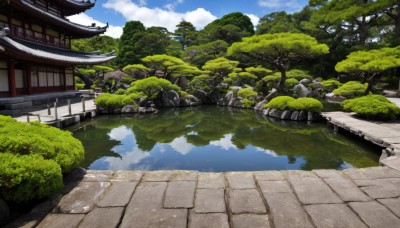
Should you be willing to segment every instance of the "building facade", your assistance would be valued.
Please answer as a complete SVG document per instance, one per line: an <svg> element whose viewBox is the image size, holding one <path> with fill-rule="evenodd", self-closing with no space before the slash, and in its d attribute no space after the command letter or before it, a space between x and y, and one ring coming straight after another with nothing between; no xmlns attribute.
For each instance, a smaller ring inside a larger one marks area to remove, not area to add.
<svg viewBox="0 0 400 228"><path fill-rule="evenodd" d="M80 25L69 21L66 17L76 14L81 13L93 7L94 3L88 0L0 0L0 97L11 97L41 93L66 91L75 89L75 83L73 73L74 67L78 65L91 65L100 64L115 58L114 53L103 54L75 52L71 50L71 39L88 38L104 33L107 27L102 27L94 25Z"/></svg>

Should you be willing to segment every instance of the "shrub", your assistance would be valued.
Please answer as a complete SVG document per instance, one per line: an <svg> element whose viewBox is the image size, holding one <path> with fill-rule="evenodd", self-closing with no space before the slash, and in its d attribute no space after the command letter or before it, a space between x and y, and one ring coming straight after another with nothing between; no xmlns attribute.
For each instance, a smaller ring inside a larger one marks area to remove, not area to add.
<svg viewBox="0 0 400 228"><path fill-rule="evenodd" d="M362 84L359 82L355 81L351 81L344 84L337 89L336 89L332 92L336 95L342 96L347 98L351 98L361 96L365 93L365 91L368 86L368 83Z"/></svg>
<svg viewBox="0 0 400 228"><path fill-rule="evenodd" d="M128 93L140 92L147 96L150 99L155 99L160 91L163 90L174 90L178 92L180 92L180 88L176 85L172 84L170 81L152 76L154 77L150 77L136 81L131 84L131 88L128 89Z"/></svg>
<svg viewBox="0 0 400 228"><path fill-rule="evenodd" d="M192 90L200 89L206 92L208 92L212 91L212 82L213 84L211 77L207 75L202 75L194 77L188 84L188 87Z"/></svg>
<svg viewBox="0 0 400 228"><path fill-rule="evenodd" d="M130 105L134 105L134 106L138 104L140 100L140 98L146 98L146 96L144 94L140 93L131 93L131 94L124 96L124 98L122 100L123 106Z"/></svg>
<svg viewBox="0 0 400 228"><path fill-rule="evenodd" d="M255 99L256 95L257 97L257 92L254 91L253 88L243 88L239 90L237 94L240 97L244 99L246 98L249 99Z"/></svg>
<svg viewBox="0 0 400 228"><path fill-rule="evenodd" d="M34 199L39 199L53 194L62 189L63 186L61 168L54 160L46 160L41 156L37 154L27 155L17 155L9 153L0 153L0 190L3 197L7 200L17 202L25 202Z"/></svg>
<svg viewBox="0 0 400 228"><path fill-rule="evenodd" d="M299 82L297 79L293 78L288 78L285 82L285 84L284 84L286 88L291 89L293 89L294 86L300 83Z"/></svg>
<svg viewBox="0 0 400 228"><path fill-rule="evenodd" d="M77 84L79 83L75 84L76 90L80 90L84 89L85 84Z"/></svg>
<svg viewBox="0 0 400 228"><path fill-rule="evenodd" d="M359 116L363 118L381 120L385 120L396 119L400 112L400 108L396 106L396 105L392 103L386 98L380 95L373 95L371 94L369 95L353 99L346 100L342 102L342 106L345 111L353 111Z"/></svg>
<svg viewBox="0 0 400 228"><path fill-rule="evenodd" d="M321 84L322 84L325 91L331 91L338 88L343 84L338 81L339 80L333 79L329 79L325 81L322 81Z"/></svg>
<svg viewBox="0 0 400 228"><path fill-rule="evenodd" d="M302 110L310 112L320 112L323 110L323 106L321 102L313 98L298 98L298 99L288 102L287 107L289 110L296 111L302 111Z"/></svg>
<svg viewBox="0 0 400 228"><path fill-rule="evenodd" d="M108 112L112 112L116 109L118 108L122 108L124 106L123 102L122 102L125 97L125 95L118 95L114 94L104 93L105 94L101 94L96 100L96 105L107 110Z"/></svg>
<svg viewBox="0 0 400 228"><path fill-rule="evenodd" d="M252 100L245 98L242 102L245 108L249 108L253 106L256 102Z"/></svg>
<svg viewBox="0 0 400 228"><path fill-rule="evenodd" d="M122 88L120 88L114 93L117 95L124 95L126 92L126 90Z"/></svg>
<svg viewBox="0 0 400 228"><path fill-rule="evenodd" d="M45 159L53 160L59 164L64 173L68 172L78 165L84 159L84 149L81 142L73 137L72 133L42 124L38 122L26 123L18 122L10 117L0 116L0 153L5 152L24 155L31 154L36 154L40 155Z"/></svg>
<svg viewBox="0 0 400 228"><path fill-rule="evenodd" d="M278 110L282 110L282 111L287 109L287 104L292 101L295 100L293 97L287 96L279 96L274 98L271 101L265 105L265 108L273 108Z"/></svg>

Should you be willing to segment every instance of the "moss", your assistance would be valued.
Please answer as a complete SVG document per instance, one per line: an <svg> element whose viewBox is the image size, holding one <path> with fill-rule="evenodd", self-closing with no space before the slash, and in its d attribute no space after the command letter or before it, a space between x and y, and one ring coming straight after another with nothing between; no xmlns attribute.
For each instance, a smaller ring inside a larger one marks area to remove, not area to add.
<svg viewBox="0 0 400 228"><path fill-rule="evenodd" d="M351 81L344 84L337 89L333 90L333 92L335 95L342 96L348 98L352 98L356 97L361 96L365 93L365 91L368 86L368 83L362 84L359 82L355 81Z"/></svg>
<svg viewBox="0 0 400 228"><path fill-rule="evenodd" d="M117 95L122 95L126 94L126 90L122 88L120 88L114 93Z"/></svg>
<svg viewBox="0 0 400 228"><path fill-rule="evenodd" d="M346 100L342 102L342 106L345 111L350 111L354 112L359 116L363 118L369 119L380 120L387 120L396 119L400 113L400 108L395 105L388 100L384 97L380 95L371 95L373 94L353 99Z"/></svg>
<svg viewBox="0 0 400 228"><path fill-rule="evenodd" d="M291 101L287 104L287 108L290 110L295 111L301 111L316 112L320 112L323 110L323 106L321 102L313 98L298 98L298 99Z"/></svg>
<svg viewBox="0 0 400 228"><path fill-rule="evenodd" d="M278 110L282 110L282 111L287 109L287 104L292 101L295 100L293 97L287 96L279 96L274 98L271 101L265 105L265 108L273 108Z"/></svg>

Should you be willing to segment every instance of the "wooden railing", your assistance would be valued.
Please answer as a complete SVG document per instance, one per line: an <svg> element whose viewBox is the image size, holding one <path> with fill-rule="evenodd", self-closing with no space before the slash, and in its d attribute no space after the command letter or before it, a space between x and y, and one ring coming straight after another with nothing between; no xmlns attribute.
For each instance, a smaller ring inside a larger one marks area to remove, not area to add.
<svg viewBox="0 0 400 228"><path fill-rule="evenodd" d="M14 26L13 26L11 28L11 36L41 43L49 45L66 49L70 48L69 47L65 42L60 42L60 38L53 36L49 35L45 35L34 31L25 29L25 34L22 27Z"/></svg>

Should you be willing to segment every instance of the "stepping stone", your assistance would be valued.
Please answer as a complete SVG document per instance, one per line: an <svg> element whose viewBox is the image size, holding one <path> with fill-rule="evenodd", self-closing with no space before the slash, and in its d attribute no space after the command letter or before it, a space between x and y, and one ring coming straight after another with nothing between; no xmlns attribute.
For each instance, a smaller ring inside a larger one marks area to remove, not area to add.
<svg viewBox="0 0 400 228"><path fill-rule="evenodd" d="M270 228L270 226L267 215L244 214L243 214L241 215L233 215L232 218L232 227L235 228L248 228L252 227L257 228Z"/></svg>
<svg viewBox="0 0 400 228"><path fill-rule="evenodd" d="M194 211L196 213L225 213L226 211L225 200L224 189L197 189L196 193L196 197Z"/></svg>
<svg viewBox="0 0 400 228"><path fill-rule="evenodd" d="M282 172L276 171L256 171L258 172L254 172L255 179L258 181L272 181L281 180L285 180L285 177Z"/></svg>
<svg viewBox="0 0 400 228"><path fill-rule="evenodd" d="M173 181L168 183L168 185L165 196L164 204L164 208L193 208L193 204L196 185L196 181Z"/></svg>
<svg viewBox="0 0 400 228"><path fill-rule="evenodd" d="M198 188L225 188L225 182L224 175L221 173L199 173L198 178Z"/></svg>
<svg viewBox="0 0 400 228"><path fill-rule="evenodd" d="M297 199L293 192L288 192L286 193L263 193L265 199L266 199L268 207L272 216L274 224L276 228L304 228L313 227L308 218L306 213Z"/></svg>
<svg viewBox="0 0 400 228"><path fill-rule="evenodd" d="M71 192L63 197L59 203L56 209L59 213L70 214L74 214L87 213L91 211L95 203L110 185L110 182L81 182L78 186L74 188Z"/></svg>
<svg viewBox="0 0 400 228"><path fill-rule="evenodd" d="M280 193L293 192L293 191L290 186L288 181L259 181L258 183L263 194L274 193Z"/></svg>
<svg viewBox="0 0 400 228"><path fill-rule="evenodd" d="M196 171L174 171L171 176L171 180L174 181L197 181L198 172Z"/></svg>
<svg viewBox="0 0 400 228"><path fill-rule="evenodd" d="M127 215L129 215L130 212L138 210L145 211L154 211L162 209L162 207L165 191L167 186L167 182L141 182L137 187L133 195L131 200L127 206L125 215ZM125 216L124 219L127 217Z"/></svg>
<svg viewBox="0 0 400 228"><path fill-rule="evenodd" d="M141 177L143 176L143 172L139 171L116 171L112 179L112 181L132 181L140 181Z"/></svg>
<svg viewBox="0 0 400 228"><path fill-rule="evenodd" d="M208 214L196 214L192 213L190 219L189 228L229 228L228 216L225 214L220 213Z"/></svg>
<svg viewBox="0 0 400 228"><path fill-rule="evenodd" d="M227 179L229 188L232 189L255 189L256 187L253 176L253 174L249 172L234 172L230 173L226 173L226 175L225 175Z"/></svg>
<svg viewBox="0 0 400 228"><path fill-rule="evenodd" d="M133 227L138 228L161 227L180 228L187 228L187 215L188 213L186 209L162 209L155 211L146 211L136 210L133 214L129 214L130 218L126 220L127 215L125 214L124 218L120 226L122 228L129 228Z"/></svg>
<svg viewBox="0 0 400 228"><path fill-rule="evenodd" d="M382 164L386 166L396 170L399 171L400 171L400 157L398 156L393 156L389 157L380 161Z"/></svg>
<svg viewBox="0 0 400 228"><path fill-rule="evenodd" d="M145 182L165 182L169 181L170 177L172 173L173 172L167 171L147 171L149 172L145 172L144 176L142 181Z"/></svg>
<svg viewBox="0 0 400 228"><path fill-rule="evenodd" d="M123 207L127 205L128 204L135 189L137 184L137 182L125 182L117 181L119 182L114 182L108 190L103 197L97 204L97 206L102 207Z"/></svg>
<svg viewBox="0 0 400 228"><path fill-rule="evenodd" d="M332 228L340 227L347 228L345 227L358 228L366 228L367 226L358 218L356 214L349 209L346 205L342 204L319 204L317 205L311 205L305 206L306 210L311 217L317 227L321 227Z"/></svg>
<svg viewBox="0 0 400 228"><path fill-rule="evenodd" d="M112 171L103 171L91 170L87 170L85 175L84 176L83 181L90 182L106 182L110 181L111 177L112 177L113 173Z"/></svg>
<svg viewBox="0 0 400 228"><path fill-rule="evenodd" d="M390 199L379 199L378 201L384 205L388 208L396 215L399 217L400 217L400 198L392 198Z"/></svg>
<svg viewBox="0 0 400 228"><path fill-rule="evenodd" d="M80 227L89 227L104 228L117 227L123 214L124 208L122 207L115 207L111 208L96 208L86 215L82 222L81 221Z"/></svg>
<svg viewBox="0 0 400 228"><path fill-rule="evenodd" d="M369 202L355 202L349 203L350 206L367 225L372 228L393 227L398 227L400 223L400 219L390 212L387 208L375 201Z"/></svg>
<svg viewBox="0 0 400 228"><path fill-rule="evenodd" d="M59 227L66 228L74 228L79 226L77 225L81 222L85 215L83 214L48 214L40 223L37 227L38 228L61 228Z"/></svg>
<svg viewBox="0 0 400 228"><path fill-rule="evenodd" d="M255 189L246 189L244 190L229 190L228 194L228 198L230 209L233 214L250 213L260 214L265 213L267 212L266 208L261 197L260 198L259 192Z"/></svg>

